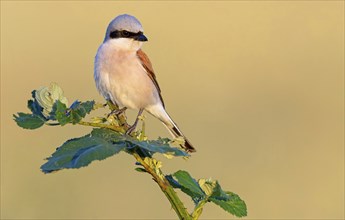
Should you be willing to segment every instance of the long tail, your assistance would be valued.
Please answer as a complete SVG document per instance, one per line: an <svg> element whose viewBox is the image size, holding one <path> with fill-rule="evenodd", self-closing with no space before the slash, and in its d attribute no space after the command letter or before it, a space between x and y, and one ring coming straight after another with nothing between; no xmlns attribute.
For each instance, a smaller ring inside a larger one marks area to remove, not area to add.
<svg viewBox="0 0 345 220"><path fill-rule="evenodd" d="M183 144L179 145L187 151L190 152L196 152L196 150L192 145L190 142L179 129L175 123L171 120L172 124L173 125L168 125L164 123L164 124L168 129L171 134L176 138L179 137L183 137L185 142L183 143L185 144L181 145Z"/></svg>
<svg viewBox="0 0 345 220"><path fill-rule="evenodd" d="M167 113L162 105L155 105L147 108L146 107L146 111L147 111L155 117L162 121L164 125L168 128L169 132L176 138L179 137L183 137L185 141L183 145L180 146L189 152L196 152L196 150L189 141L184 135L175 123Z"/></svg>

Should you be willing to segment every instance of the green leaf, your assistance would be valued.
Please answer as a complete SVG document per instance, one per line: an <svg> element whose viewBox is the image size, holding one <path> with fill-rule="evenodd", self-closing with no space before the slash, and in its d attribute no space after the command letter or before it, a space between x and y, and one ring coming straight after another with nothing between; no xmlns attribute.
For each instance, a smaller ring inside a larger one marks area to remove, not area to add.
<svg viewBox="0 0 345 220"><path fill-rule="evenodd" d="M78 122L82 120L83 116L82 116L75 111L71 111L69 114L69 118L71 123L73 124L77 124Z"/></svg>
<svg viewBox="0 0 345 220"><path fill-rule="evenodd" d="M123 135L117 132L110 129L104 128L99 128L97 129L93 129L91 133L92 136L94 137L98 137L110 142L123 142L127 139Z"/></svg>
<svg viewBox="0 0 345 220"><path fill-rule="evenodd" d="M176 172L173 175L177 180L179 184L190 191L197 196L201 197L204 196L205 196L205 194L201 189L199 185L196 180L191 177L189 173L185 171L180 170Z"/></svg>
<svg viewBox="0 0 345 220"><path fill-rule="evenodd" d="M229 200L230 198L228 194L224 191L222 189L219 183L217 182L219 181L215 181L215 186L213 190L213 192L210 198L214 198L218 200Z"/></svg>
<svg viewBox="0 0 345 220"><path fill-rule="evenodd" d="M116 138L119 136L113 134L109 135L109 131L106 129L95 129L91 132L92 133L82 137L69 140L56 150L48 160L49 161L40 167L44 173L48 173L59 170L63 169L74 168L78 168L83 167L89 165L92 161L97 160L102 160L107 158L113 155L118 153L126 147L126 143L121 139Z"/></svg>
<svg viewBox="0 0 345 220"><path fill-rule="evenodd" d="M35 94L36 90L33 90L32 93L33 100L28 100L28 102L27 106L31 111L34 115L37 115L41 117L46 119L46 117L42 114L43 108L44 107L41 107L35 98Z"/></svg>
<svg viewBox="0 0 345 220"><path fill-rule="evenodd" d="M216 204L221 207L228 212L238 217L242 217L247 215L247 210L245 202L241 200L239 196L233 193L223 191L217 180L207 179L199 179L199 182L198 182L190 176L188 172L180 170L172 175L178 180L176 181L171 175L167 175L166 178L172 186L172 187L181 189L185 193L191 197L195 203L195 204L200 210L196 209L193 214L198 215L198 211L202 210L203 205L207 202L212 202Z"/></svg>
<svg viewBox="0 0 345 220"><path fill-rule="evenodd" d="M88 114L93 110L95 103L95 101L85 101L87 102L83 102L79 105L85 110L86 114Z"/></svg>
<svg viewBox="0 0 345 220"><path fill-rule="evenodd" d="M55 119L62 125L64 125L68 123L76 124L82 120L85 116L91 112L95 103L94 101L88 101L84 102L76 101L72 104L70 108L67 108L66 104L61 102L60 100L56 100L53 106L53 108L51 114L51 119Z"/></svg>
<svg viewBox="0 0 345 220"><path fill-rule="evenodd" d="M67 108L66 104L63 103L59 100L57 100L53 105L52 110L51 114L50 112L51 117L55 119L62 125L64 125L70 122L71 121L69 117L68 117L66 113L67 113Z"/></svg>
<svg viewBox="0 0 345 220"><path fill-rule="evenodd" d="M205 199L205 194L200 188L198 184L186 171L182 171L180 170L173 174L177 180L177 181L170 175L166 175L166 178L173 187L173 188L177 188L181 190L183 192L191 197L195 204L198 204L201 200Z"/></svg>
<svg viewBox="0 0 345 220"><path fill-rule="evenodd" d="M40 127L45 124L45 119L37 115L33 114L21 113L22 112L18 113L18 117L17 115L13 115L16 122L18 126L19 126L26 129L36 129Z"/></svg>
<svg viewBox="0 0 345 220"><path fill-rule="evenodd" d="M167 175L165 176L166 178L173 188L179 189L186 194L191 197L191 198L195 204L196 206L203 198L204 200L204 198L197 195L190 191L189 189L185 188L174 179L172 175Z"/></svg>
<svg viewBox="0 0 345 220"><path fill-rule="evenodd" d="M54 152L50 158L48 158L48 162L44 164L41 168L43 172L47 173L67 168L78 168L86 166L95 160L102 160L115 154L122 150L126 150L128 152L139 146L139 149L147 152L146 149L154 148L158 152L159 142L161 145L161 140L149 142L145 141L135 141L133 137L126 136L112 130L105 128L98 128L100 129L95 129L88 135L78 138L72 139L66 142ZM175 152L175 150L169 146L163 146L164 148L163 152ZM60 109L65 109L65 105L57 102L56 108L58 113Z"/></svg>
<svg viewBox="0 0 345 220"><path fill-rule="evenodd" d="M245 203L238 195L231 192L226 192L226 193L229 197L229 199L227 200L220 200L213 197L210 197L209 200L222 208L226 211L238 217L242 217L247 216L247 208Z"/></svg>
<svg viewBox="0 0 345 220"><path fill-rule="evenodd" d="M70 121L74 124L78 123L80 120L86 116L86 114L89 114L93 108L93 107L95 103L94 101L87 101L85 102L75 101L71 106L68 113L69 115Z"/></svg>
<svg viewBox="0 0 345 220"><path fill-rule="evenodd" d="M237 216L239 217L246 216L246 207L245 202L241 200L239 196L233 193L223 191L218 181L210 179L199 179L198 182L202 190L206 193L207 197L207 200L213 202L232 214Z"/></svg>
<svg viewBox="0 0 345 220"><path fill-rule="evenodd" d="M37 102L37 101L32 100L28 100L28 107L31 111L33 114L38 115L42 117L44 117L42 113L41 113L43 109Z"/></svg>
<svg viewBox="0 0 345 220"><path fill-rule="evenodd" d="M140 141L129 136L126 136L127 141L131 145L127 147L130 149L136 147L138 147L148 151L152 153L170 154L174 156L190 156L186 152L178 148L169 146L168 141L170 139L147 140L149 141Z"/></svg>

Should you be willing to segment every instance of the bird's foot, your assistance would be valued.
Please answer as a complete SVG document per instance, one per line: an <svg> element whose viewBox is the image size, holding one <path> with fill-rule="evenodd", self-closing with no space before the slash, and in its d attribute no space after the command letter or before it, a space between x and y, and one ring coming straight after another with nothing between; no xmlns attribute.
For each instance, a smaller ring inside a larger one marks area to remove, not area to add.
<svg viewBox="0 0 345 220"><path fill-rule="evenodd" d="M134 123L133 125L129 127L125 133L126 135L130 135L135 129L137 125L137 123Z"/></svg>
<svg viewBox="0 0 345 220"><path fill-rule="evenodd" d="M107 117L110 117L112 115L116 115L117 116L123 113L127 108L126 107L122 107L124 108L112 110L108 115Z"/></svg>

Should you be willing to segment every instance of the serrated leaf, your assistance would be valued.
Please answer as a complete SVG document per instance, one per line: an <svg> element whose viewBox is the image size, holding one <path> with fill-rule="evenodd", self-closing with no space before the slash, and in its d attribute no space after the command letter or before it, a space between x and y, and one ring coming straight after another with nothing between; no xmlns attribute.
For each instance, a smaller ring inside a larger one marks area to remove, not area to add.
<svg viewBox="0 0 345 220"><path fill-rule="evenodd" d="M55 119L62 125L64 125L68 123L76 124L82 120L86 115L87 114L89 114L92 109L95 102L94 101L90 101L84 102L76 101L72 104L70 108L67 108L66 104L61 102L60 100L56 100L53 106L52 110L50 114L51 119Z"/></svg>
<svg viewBox="0 0 345 220"><path fill-rule="evenodd" d="M130 148L138 147L148 151L152 153L170 154L174 156L190 156L186 152L178 148L169 146L168 141L168 139L149 140L143 141L139 141L129 136L126 136L127 141L131 144L129 147Z"/></svg>
<svg viewBox="0 0 345 220"><path fill-rule="evenodd" d="M173 175L177 180L179 184L190 191L197 196L201 197L205 196L205 194L201 189L199 185L196 180L191 177L189 173L185 171L180 170L176 172Z"/></svg>
<svg viewBox="0 0 345 220"><path fill-rule="evenodd" d="M61 125L64 125L70 122L71 120L66 113L67 113L67 108L66 104L61 102L60 100L56 100L54 104L53 105L51 113L50 112L51 117L55 118Z"/></svg>
<svg viewBox="0 0 345 220"><path fill-rule="evenodd" d="M195 194L188 189L184 187L175 180L172 175L167 175L165 176L166 178L173 188L179 189L186 194L191 197L191 198L195 204L195 205L198 204L199 201L203 199L203 197L200 197Z"/></svg>
<svg viewBox="0 0 345 220"><path fill-rule="evenodd" d="M191 197L195 204L198 204L201 200L205 199L205 195L203 191L200 189L199 185L194 185L197 184L195 180L185 171L179 171L171 175L166 175L166 178L172 186L173 188L177 188L181 190L183 192ZM179 178L177 181L172 177L176 175L176 173ZM184 174L187 173L188 175Z"/></svg>
<svg viewBox="0 0 345 220"><path fill-rule="evenodd" d="M82 113L81 114L82 110L77 111L79 112L75 111L70 111L69 115L68 116L69 119L72 124L76 124L81 121L83 117L82 115L86 116L84 115L86 114Z"/></svg>
<svg viewBox="0 0 345 220"><path fill-rule="evenodd" d="M213 181L210 177L209 179L200 179L198 180L198 184L208 197L214 198L220 200L228 200L229 198L229 197L226 192L222 190L221 186L219 185L218 181L214 180Z"/></svg>
<svg viewBox="0 0 345 220"><path fill-rule="evenodd" d="M48 160L49 161L40 167L44 173L48 173L59 170L69 168L78 168L83 167L89 165L92 161L97 160L102 160L107 158L113 155L118 153L126 147L126 143L122 140L116 138L116 135L109 135L107 129L94 129L92 133L82 137L69 140L56 150Z"/></svg>
<svg viewBox="0 0 345 220"><path fill-rule="evenodd" d="M238 195L231 192L227 192L227 194L229 197L229 199L227 200L219 200L213 197L209 198L209 200L222 208L226 211L238 217L242 217L247 216L247 208L245 203Z"/></svg>
<svg viewBox="0 0 345 220"><path fill-rule="evenodd" d="M86 113L87 114L88 114L93 110L95 103L95 101L85 101L87 102L82 102L81 105L82 109L83 107Z"/></svg>
<svg viewBox="0 0 345 220"><path fill-rule="evenodd" d="M210 198L214 198L218 200L229 200L230 197L229 196L225 191L223 191L219 183L217 182L219 181L215 181L215 186L213 190L213 192Z"/></svg>
<svg viewBox="0 0 345 220"><path fill-rule="evenodd" d="M40 127L45 124L45 119L37 115L33 114L21 113L22 112L18 113L18 117L17 115L13 115L16 122L18 126L19 126L26 129L36 129Z"/></svg>
<svg viewBox="0 0 345 220"><path fill-rule="evenodd" d="M137 153L144 152L147 158L151 156L151 151L145 150L154 148L156 151L160 151L157 148L162 145L156 144L166 140L161 140L149 142L145 141L136 141L133 137L126 136L112 130L105 128L101 128L97 129L94 129L90 134L83 137L72 139L66 142L60 147L56 151L48 160L48 162L41 167L42 171L47 173L66 168L77 168L86 166L94 160L102 160L122 150L129 152L135 148ZM171 150L169 146L162 146L166 149L162 152L174 152L174 149ZM65 106L58 103L55 109L59 109L62 105L61 110L65 110Z"/></svg>
<svg viewBox="0 0 345 220"><path fill-rule="evenodd" d="M85 102L75 101L71 106L69 110L70 118L72 123L75 124L77 123L88 114L91 112L95 103L94 101L87 101Z"/></svg>

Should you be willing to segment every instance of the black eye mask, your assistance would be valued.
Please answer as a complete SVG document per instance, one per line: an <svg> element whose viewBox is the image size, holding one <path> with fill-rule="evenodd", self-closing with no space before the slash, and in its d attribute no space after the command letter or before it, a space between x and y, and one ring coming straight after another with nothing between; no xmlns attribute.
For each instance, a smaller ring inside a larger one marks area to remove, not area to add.
<svg viewBox="0 0 345 220"><path fill-rule="evenodd" d="M136 33L131 32L124 30L120 31L116 30L117 31L112 31L110 34L110 38L129 38L136 39L140 37L142 34L143 36L143 32L140 32L140 31Z"/></svg>

